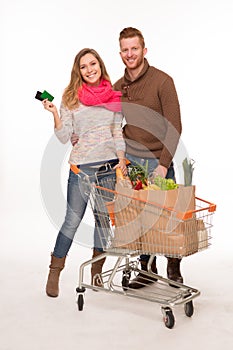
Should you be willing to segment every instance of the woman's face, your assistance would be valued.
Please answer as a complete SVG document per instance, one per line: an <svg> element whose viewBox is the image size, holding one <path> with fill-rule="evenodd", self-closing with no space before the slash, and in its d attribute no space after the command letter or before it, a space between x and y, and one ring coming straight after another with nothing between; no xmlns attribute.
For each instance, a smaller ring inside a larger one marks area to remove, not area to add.
<svg viewBox="0 0 233 350"><path fill-rule="evenodd" d="M99 62L93 54L89 53L87 53L87 54L80 58L80 72L83 79L87 84L91 85L95 85L95 86L99 85L101 77L101 69L99 63Z"/></svg>

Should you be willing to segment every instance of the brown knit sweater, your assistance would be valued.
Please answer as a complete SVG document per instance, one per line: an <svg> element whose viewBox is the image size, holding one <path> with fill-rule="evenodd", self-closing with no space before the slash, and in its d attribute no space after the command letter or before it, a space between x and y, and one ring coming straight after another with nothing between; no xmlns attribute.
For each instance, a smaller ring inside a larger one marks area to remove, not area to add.
<svg viewBox="0 0 233 350"><path fill-rule="evenodd" d="M179 103L173 79L167 74L153 66L149 66L148 62L145 58L143 69L135 81L131 81L126 69L124 76L114 84L114 89L123 92L122 102L123 113L127 123L124 127L124 135L126 143L126 153L145 158L150 158L154 157L158 158L160 164L168 168L176 151L182 129Z"/></svg>

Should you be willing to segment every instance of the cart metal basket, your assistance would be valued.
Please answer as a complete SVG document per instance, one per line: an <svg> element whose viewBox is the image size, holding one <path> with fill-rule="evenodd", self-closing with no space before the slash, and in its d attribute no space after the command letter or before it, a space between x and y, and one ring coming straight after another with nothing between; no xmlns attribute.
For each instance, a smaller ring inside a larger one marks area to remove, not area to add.
<svg viewBox="0 0 233 350"><path fill-rule="evenodd" d="M84 301L84 295L86 288L108 292L130 297L146 300L160 304L166 328L173 328L175 321L172 307L183 304L185 313L189 318L194 314L193 299L200 295L200 291L196 289L163 277L152 272L151 265L156 255L181 258L191 255L208 248L210 244L212 221L213 215L216 209L216 205L195 196L195 209L183 212L129 195L126 190L117 192L115 178L98 181L99 173L93 178L86 176L82 182L83 190L90 194L90 203L95 219L95 223L100 244L99 248L104 249L102 254L85 262L80 266L78 287L76 288L78 309L83 311ZM100 287L87 283L85 277L86 268L96 261L108 256L115 257L116 261L112 269L95 275L94 279L99 281ZM151 256L148 265L148 271L143 271L143 278L144 282L149 278L154 278L156 283L141 289L133 290L128 287L132 275L142 272L139 268L137 256L145 253Z"/></svg>

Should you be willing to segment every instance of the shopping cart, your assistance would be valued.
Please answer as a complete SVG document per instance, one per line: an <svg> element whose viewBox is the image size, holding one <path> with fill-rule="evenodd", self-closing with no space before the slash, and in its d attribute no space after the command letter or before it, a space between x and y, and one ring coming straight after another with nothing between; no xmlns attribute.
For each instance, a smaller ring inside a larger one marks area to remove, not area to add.
<svg viewBox="0 0 233 350"><path fill-rule="evenodd" d="M124 187L115 186L115 178L101 180L101 185L98 181L99 174L96 174L94 179L86 175L82 183L84 191L90 194L90 204L96 221L100 245L104 253L81 264L79 271L79 281L76 289L78 310L82 311L84 306L84 296L86 288L146 300L157 303L161 306L164 324L168 328L173 328L175 322L173 307L183 304L185 314L190 318L194 313L193 299L200 295L200 291L187 285L170 280L152 272L151 265L155 256L160 255L182 258L208 248L210 244L212 221L213 215L216 209L216 205L194 196L194 209L183 212L152 202L132 196L132 192L126 182L119 184ZM85 282L88 268L93 263L105 257L115 257L112 269L103 272L94 276L94 280L98 281L100 286ZM131 277L138 273L142 273L142 282L154 277L157 281L149 286L141 289L132 289L128 287ZM137 257L142 254L149 254L148 271L140 271Z"/></svg>

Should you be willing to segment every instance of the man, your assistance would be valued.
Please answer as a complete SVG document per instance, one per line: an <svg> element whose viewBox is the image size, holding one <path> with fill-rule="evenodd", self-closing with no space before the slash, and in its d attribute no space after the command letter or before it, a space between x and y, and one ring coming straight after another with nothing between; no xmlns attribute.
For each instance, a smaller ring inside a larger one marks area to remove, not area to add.
<svg viewBox="0 0 233 350"><path fill-rule="evenodd" d="M124 135L126 143L126 158L134 165L138 163L144 166L148 161L149 172L154 172L163 177L175 179L174 169L172 161L177 147L182 129L179 102L173 80L168 74L150 65L145 57L147 50L142 32L135 28L129 27L123 29L120 33L119 39L120 49L120 56L126 68L123 77L118 80L114 85L114 89L122 92L122 97L123 113L125 117L126 123L124 127ZM143 271L148 271L147 265L150 255L140 255L141 271L129 284L129 288L137 289L143 287L147 284L152 283L157 279L147 279L143 278ZM183 279L180 271L180 265L181 259L167 257L167 274L168 278L177 282L183 283ZM151 265L152 272L157 273L156 262L156 256Z"/></svg>

